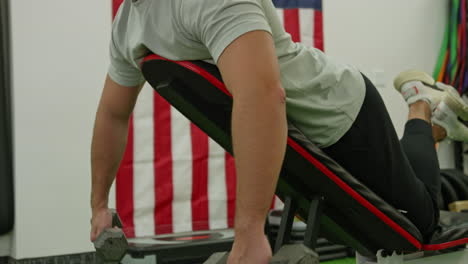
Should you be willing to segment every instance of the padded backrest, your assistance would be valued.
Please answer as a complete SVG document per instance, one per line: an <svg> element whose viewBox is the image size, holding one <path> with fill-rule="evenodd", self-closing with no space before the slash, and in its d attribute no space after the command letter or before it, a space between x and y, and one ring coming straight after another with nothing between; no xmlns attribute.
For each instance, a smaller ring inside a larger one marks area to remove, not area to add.
<svg viewBox="0 0 468 264"><path fill-rule="evenodd" d="M1 1L0 4L0 235L8 232L12 229L14 220L13 217L13 188L12 153L11 117L10 99L10 90L9 39L9 18L8 14L9 10L8 5L8 1Z"/></svg>
<svg viewBox="0 0 468 264"><path fill-rule="evenodd" d="M391 206L381 199L315 146L290 122L288 144L286 155L276 193L281 197L290 196L299 203L299 215L306 219L310 198L314 195L320 195L325 197L325 210L321 221L322 233L334 241L345 243L354 248L364 255L374 255L380 249L407 251L414 251L422 248L422 236L415 226L406 218ZM219 72L215 66L202 62L175 62L169 61L156 55L146 57L142 69L146 79L157 91L161 95L228 151L232 152L230 124L230 118L232 107L232 99L223 84Z"/></svg>

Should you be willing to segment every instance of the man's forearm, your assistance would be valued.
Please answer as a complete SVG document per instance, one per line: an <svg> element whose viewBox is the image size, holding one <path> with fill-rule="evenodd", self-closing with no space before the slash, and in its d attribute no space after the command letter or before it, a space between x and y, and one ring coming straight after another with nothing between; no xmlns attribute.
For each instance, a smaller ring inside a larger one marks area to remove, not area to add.
<svg viewBox="0 0 468 264"><path fill-rule="evenodd" d="M261 95L253 94L235 100L233 112L233 141L238 178L236 208L236 236L254 227L259 232L259 227L263 227L266 215L270 207L283 161L285 152L287 136L287 127L284 97L281 89L272 89L273 91Z"/></svg>
<svg viewBox="0 0 468 264"><path fill-rule="evenodd" d="M95 125L91 151L92 183L91 206L93 210L104 208L107 208L108 204L108 197L110 188L113 182L126 145L128 129L128 118L114 117L102 110L98 110Z"/></svg>

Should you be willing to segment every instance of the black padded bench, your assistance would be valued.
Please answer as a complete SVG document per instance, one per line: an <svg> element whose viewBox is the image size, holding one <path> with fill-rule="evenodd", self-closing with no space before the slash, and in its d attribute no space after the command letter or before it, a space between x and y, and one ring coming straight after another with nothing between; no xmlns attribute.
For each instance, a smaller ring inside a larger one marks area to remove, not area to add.
<svg viewBox="0 0 468 264"><path fill-rule="evenodd" d="M436 251L460 247L468 243L468 214L441 212L440 225L429 240L424 240L419 230L402 214L357 180L338 164L307 139L293 124L289 122L287 149L276 193L282 200L289 196L297 205L297 213L302 219L307 219L311 201L317 197L323 198L323 207L320 219L320 231L323 236L336 243L348 245L364 256L374 257L380 249L390 252L408 253L422 251ZM219 71L214 65L200 61L172 61L154 54L146 57L142 64L142 70L146 79L158 93L229 152L232 152L230 123L232 106L232 98L223 83Z"/></svg>

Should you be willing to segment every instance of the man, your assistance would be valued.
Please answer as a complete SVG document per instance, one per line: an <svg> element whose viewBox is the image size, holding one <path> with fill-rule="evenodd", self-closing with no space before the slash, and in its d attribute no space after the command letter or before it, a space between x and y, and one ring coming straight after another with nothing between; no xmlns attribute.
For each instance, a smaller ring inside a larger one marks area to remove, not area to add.
<svg viewBox="0 0 468 264"><path fill-rule="evenodd" d="M125 0L114 22L110 49L111 63L96 118L92 148L92 208L93 212L91 241L112 222L107 206L108 194L125 147L129 118L144 80L138 66L145 54L152 52L172 60L208 60L217 65L234 101L232 117L233 142L238 179L235 227L235 240L229 259L229 264L267 263L271 256L271 250L263 233L265 218L271 202L285 152L287 132L286 118L290 120L311 140L382 197L397 208L407 212L407 216L427 235L432 231L439 216L435 200L440 188L438 167L431 127L432 110L441 102L446 106L438 108L443 115L436 130L438 135L446 131L451 136L458 121L454 109L458 114L466 110L465 106L455 94L432 89L434 82L428 76L415 72L408 72L398 78L397 87L404 95L410 105L409 121L401 147L384 105L374 86L353 67L334 63L321 52L292 42L290 36L284 31L271 0ZM462 139L468 139L465 126L456 126ZM411 198L406 193L414 194Z"/></svg>

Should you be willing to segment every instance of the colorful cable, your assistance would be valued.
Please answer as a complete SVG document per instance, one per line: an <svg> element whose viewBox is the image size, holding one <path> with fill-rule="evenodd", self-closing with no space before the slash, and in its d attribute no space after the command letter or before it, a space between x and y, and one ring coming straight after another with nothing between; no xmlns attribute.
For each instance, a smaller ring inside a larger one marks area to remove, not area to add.
<svg viewBox="0 0 468 264"><path fill-rule="evenodd" d="M468 93L468 67L467 62L468 58L467 45L468 34L467 5L467 0L449 0L449 10L448 21L439 55L434 72L434 78L438 81L448 83L455 87L462 94Z"/></svg>

